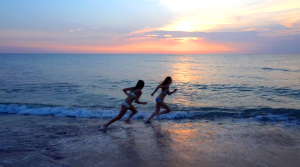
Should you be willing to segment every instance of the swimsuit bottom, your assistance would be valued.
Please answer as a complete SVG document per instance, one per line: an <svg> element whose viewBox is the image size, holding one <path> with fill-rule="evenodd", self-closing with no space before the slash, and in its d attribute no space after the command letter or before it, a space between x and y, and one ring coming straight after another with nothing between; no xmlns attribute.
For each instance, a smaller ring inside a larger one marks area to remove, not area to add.
<svg viewBox="0 0 300 167"><path fill-rule="evenodd" d="M156 102L163 102L163 100L161 100L157 98L156 97Z"/></svg>
<svg viewBox="0 0 300 167"><path fill-rule="evenodd" d="M122 103L122 105L126 107L126 108L130 108L131 104L130 106L126 101L127 100L123 100Z"/></svg>

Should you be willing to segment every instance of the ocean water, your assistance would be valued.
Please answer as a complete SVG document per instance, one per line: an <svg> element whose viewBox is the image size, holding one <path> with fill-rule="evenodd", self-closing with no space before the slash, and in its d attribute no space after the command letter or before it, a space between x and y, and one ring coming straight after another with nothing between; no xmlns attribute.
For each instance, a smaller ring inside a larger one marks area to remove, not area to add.
<svg viewBox="0 0 300 167"><path fill-rule="evenodd" d="M280 121L297 122L300 118L300 55L142 55L136 54L132 55L90 54L0 54L0 112L4 113L63 116L86 117L111 118L117 115L120 109L122 100L126 97L121 89L134 86L139 79L145 80L145 85L141 100L149 103L145 105L134 104L138 111L134 118L141 119L148 117L155 107L155 99L158 93L154 97L150 95L158 84L167 76L172 76L173 82L170 89L179 89L176 93L165 98L165 102L172 108L172 113L162 116L162 119L194 119L227 117L255 119L265 121Z"/></svg>
<svg viewBox="0 0 300 167"><path fill-rule="evenodd" d="M300 59L300 55L98 55L76 54L0 54L0 166L59 166L63 167L70 166L114 166L178 167L205 166L218 167L231 166L256 167L276 166L298 167L300 163ZM149 103L145 105L132 104L139 110L130 124L118 121L108 127L107 133L99 132L99 126L118 114L121 107L121 101L126 97L121 89L134 86L139 79L143 79L145 83L141 100ZM179 89L175 94L166 97L165 101L170 107L172 112L161 116L161 120L155 118L150 125L143 122L155 109L155 96L150 95L156 87L167 75L173 78L171 89Z"/></svg>

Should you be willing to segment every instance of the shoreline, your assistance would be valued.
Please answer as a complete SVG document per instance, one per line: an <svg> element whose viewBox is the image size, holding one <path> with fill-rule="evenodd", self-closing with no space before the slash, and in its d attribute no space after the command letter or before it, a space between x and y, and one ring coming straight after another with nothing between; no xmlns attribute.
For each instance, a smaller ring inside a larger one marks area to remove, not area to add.
<svg viewBox="0 0 300 167"><path fill-rule="evenodd" d="M300 154L300 135L299 126L288 126L282 123L259 122L248 120L239 120L232 122L224 119L220 120L154 120L152 124L144 124L142 120L133 120L133 124L127 124L122 121L118 121L107 129L107 133L100 132L97 127L109 119L65 117L7 114L0 113L0 120L1 125L0 130L0 166L176 166L272 166L283 166L296 167L300 162L299 158Z"/></svg>

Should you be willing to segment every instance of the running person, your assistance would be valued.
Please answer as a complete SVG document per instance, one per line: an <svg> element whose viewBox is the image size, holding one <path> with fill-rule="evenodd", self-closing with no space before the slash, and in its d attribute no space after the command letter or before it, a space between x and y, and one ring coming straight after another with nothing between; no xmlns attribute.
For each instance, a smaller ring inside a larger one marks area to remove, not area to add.
<svg viewBox="0 0 300 167"><path fill-rule="evenodd" d="M157 87L151 95L152 96L154 95L157 90L161 88L162 90L162 91L156 99L156 111L150 116L146 122L146 123L150 123L151 119L156 115L158 117L160 115L168 113L171 111L170 107L165 103L163 102L166 95L170 95L177 91L177 89L173 89L175 90L171 92L169 92L169 87L172 82L172 78L169 76L167 77L166 77L164 81L159 85ZM159 113L161 107L165 108L165 110Z"/></svg>
<svg viewBox="0 0 300 167"><path fill-rule="evenodd" d="M124 93L128 96L125 100L122 101L122 105L121 110L118 115L107 123L101 126L100 129L104 131L105 132L108 126L118 120L122 118L129 108L132 112L126 121L128 123L130 122L130 118L135 114L138 112L132 104L133 100L135 103L142 104L147 104L147 102L140 102L139 99L142 93L141 89L142 90L144 86L144 82L143 80L139 80L136 85L136 86L131 88L127 88L123 89ZM126 92L129 91L129 93Z"/></svg>

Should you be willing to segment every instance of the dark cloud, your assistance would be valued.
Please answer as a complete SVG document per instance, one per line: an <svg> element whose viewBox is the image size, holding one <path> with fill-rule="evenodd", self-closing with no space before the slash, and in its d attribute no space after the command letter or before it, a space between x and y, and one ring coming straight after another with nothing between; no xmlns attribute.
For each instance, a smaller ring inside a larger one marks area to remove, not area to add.
<svg viewBox="0 0 300 167"><path fill-rule="evenodd" d="M300 37L294 36L287 36L285 37L278 37L264 38L264 40L257 41L255 49L251 50L251 53L258 53L277 54L300 54Z"/></svg>

